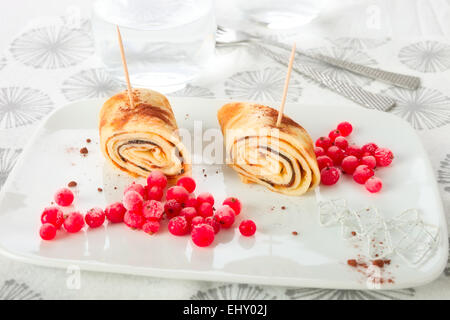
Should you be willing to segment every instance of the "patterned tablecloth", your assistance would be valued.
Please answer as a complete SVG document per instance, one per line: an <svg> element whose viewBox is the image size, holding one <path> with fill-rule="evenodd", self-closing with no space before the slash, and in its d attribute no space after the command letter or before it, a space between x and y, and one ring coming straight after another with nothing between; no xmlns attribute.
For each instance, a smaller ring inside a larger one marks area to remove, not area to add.
<svg viewBox="0 0 450 320"><path fill-rule="evenodd" d="M415 92L383 85L348 72L307 60L303 61L331 76L362 86L369 90L386 94L397 100L397 105L391 112L409 121L421 137L433 164L447 215L450 211L450 49L448 22L450 18L450 1L408 1L408 8L415 7L404 18L400 28L391 22L401 15L398 7L405 1L390 1L389 8L373 6L351 7L363 14L376 14L381 10L380 19L391 19L390 30L380 37L380 27L373 38L369 32L346 32L347 15L326 13L302 33L282 35L281 40L295 40L301 48L323 53L367 65L416 75L422 78L423 86ZM122 89L124 85L114 79L104 70L95 54L89 19L85 19L77 29L70 25L68 17L46 17L32 21L12 39L4 54L0 56L0 189L21 152L22 148L41 120L51 111L68 102L87 98L106 97ZM81 271L80 282L73 285L74 271L40 267L22 263L0 256L0 299L107 298L145 298L242 299L387 299L450 298L450 263L437 281L422 287L391 291L365 291L270 287L254 285L185 281ZM226 97L241 100L280 100L286 69L251 49L242 47L217 49L216 63L199 80L173 95L212 98ZM293 102L347 104L351 102L319 87L295 73L290 84L288 100ZM411 31L408 36L402 35L402 28Z"/></svg>

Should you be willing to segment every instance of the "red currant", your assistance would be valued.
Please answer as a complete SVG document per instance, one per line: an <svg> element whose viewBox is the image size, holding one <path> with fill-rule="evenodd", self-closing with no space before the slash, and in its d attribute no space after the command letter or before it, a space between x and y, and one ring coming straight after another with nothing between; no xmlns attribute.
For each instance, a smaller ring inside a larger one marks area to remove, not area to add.
<svg viewBox="0 0 450 320"><path fill-rule="evenodd" d="M85 217L85 221L87 225L91 228L95 228L99 227L104 224L105 219L105 215L104 211L100 208L92 208L86 213Z"/></svg>
<svg viewBox="0 0 450 320"><path fill-rule="evenodd" d="M361 164L367 165L370 169L374 169L375 168L377 163L375 157L370 155L368 156L363 156L361 159Z"/></svg>
<svg viewBox="0 0 450 320"><path fill-rule="evenodd" d="M387 148L379 148L375 151L374 155L376 159L377 166L381 167L385 167L390 165L392 162L394 158L392 151Z"/></svg>
<svg viewBox="0 0 450 320"><path fill-rule="evenodd" d="M340 176L340 171L338 168L334 167L326 167L321 170L321 180L322 184L327 185L334 185L339 180Z"/></svg>
<svg viewBox="0 0 450 320"><path fill-rule="evenodd" d="M142 230L146 233L150 234L150 235L158 232L160 227L160 223L159 221L149 220L150 221L146 221L142 226Z"/></svg>
<svg viewBox="0 0 450 320"><path fill-rule="evenodd" d="M342 135L342 136L346 137L350 135L352 133L353 129L352 125L348 122L342 122L338 124L337 129L339 130Z"/></svg>
<svg viewBox="0 0 450 320"><path fill-rule="evenodd" d="M56 228L53 224L48 223L44 223L40 228L40 229L39 233L41 238L44 240L51 240L55 238L57 229Z"/></svg>
<svg viewBox="0 0 450 320"><path fill-rule="evenodd" d="M195 225L191 233L192 240L197 246L202 247L206 247L210 245L214 241L215 235L213 227L207 224L205 224Z"/></svg>
<svg viewBox="0 0 450 320"><path fill-rule="evenodd" d="M320 170L321 170L326 167L333 166L333 162L331 158L327 156L319 156L317 159L318 166Z"/></svg>
<svg viewBox="0 0 450 320"><path fill-rule="evenodd" d="M342 136L340 136L336 138L334 142L335 146L343 150L346 150L349 144L346 138Z"/></svg>
<svg viewBox="0 0 450 320"><path fill-rule="evenodd" d="M192 221L193 218L197 216L197 212L195 208L191 207L184 207L180 212L180 216L184 216L188 222L188 223Z"/></svg>
<svg viewBox="0 0 450 320"><path fill-rule="evenodd" d="M138 192L131 190L124 195L123 200L123 204L126 209L133 212L138 214L141 213L143 202L143 198Z"/></svg>
<svg viewBox="0 0 450 320"><path fill-rule="evenodd" d="M344 151L338 147L336 146L332 146L328 149L327 154L329 158L331 158L335 166L336 165L340 165L345 155Z"/></svg>
<svg viewBox="0 0 450 320"><path fill-rule="evenodd" d="M147 195L147 199L149 200L152 200L161 201L161 200L163 196L163 190L161 187L154 185L156 186L148 187Z"/></svg>
<svg viewBox="0 0 450 320"><path fill-rule="evenodd" d="M376 193L380 191L382 188L382 180L376 177L371 177L365 182L365 186L368 191L372 193Z"/></svg>
<svg viewBox="0 0 450 320"><path fill-rule="evenodd" d="M145 222L145 218L140 214L135 213L131 211L127 211L124 216L124 223L129 227L133 229L140 229L144 223Z"/></svg>
<svg viewBox="0 0 450 320"><path fill-rule="evenodd" d="M124 189L123 195L130 191L134 191L138 193L144 198L145 196L145 189L143 185L133 182L133 183L128 186Z"/></svg>
<svg viewBox="0 0 450 320"><path fill-rule="evenodd" d="M110 222L114 223L118 223L123 222L124 217L126 210L122 203L121 202L117 202L107 206L105 209L105 213L106 217Z"/></svg>
<svg viewBox="0 0 450 320"><path fill-rule="evenodd" d="M316 147L320 147L324 149L325 152L332 144L331 139L328 137L322 136L324 137L320 137L316 140L315 145Z"/></svg>
<svg viewBox="0 0 450 320"><path fill-rule="evenodd" d="M353 174L353 177L354 181L360 184L364 184L368 179L374 175L374 171L371 169L366 165L359 165L355 170Z"/></svg>
<svg viewBox="0 0 450 320"><path fill-rule="evenodd" d="M71 205L74 199L74 195L70 189L66 188L60 188L56 193L54 197L55 202L59 205L64 207L69 206Z"/></svg>
<svg viewBox="0 0 450 320"><path fill-rule="evenodd" d="M230 228L233 224L235 220L235 213L232 208L226 205L223 205L225 206L221 206L215 213L214 216L223 228Z"/></svg>
<svg viewBox="0 0 450 320"><path fill-rule="evenodd" d="M181 177L177 182L177 185L183 187L190 193L191 193L195 190L196 186L196 184L193 178L186 176L185 177Z"/></svg>
<svg viewBox="0 0 450 320"><path fill-rule="evenodd" d="M64 221L64 216L63 212L59 208L55 206L53 206L45 208L41 215L41 220L42 224L49 223L53 225L58 229L61 227Z"/></svg>
<svg viewBox="0 0 450 320"><path fill-rule="evenodd" d="M167 177L161 171L155 170L156 171L152 171L147 178L147 185L151 187L154 186L158 186L163 189L167 186Z"/></svg>
<svg viewBox="0 0 450 320"><path fill-rule="evenodd" d="M198 203L200 204L204 202L207 202L211 204L211 206L213 206L215 201L214 202L214 198L210 193L206 192L202 192L204 193L200 193L197 197Z"/></svg>
<svg viewBox="0 0 450 320"><path fill-rule="evenodd" d="M175 200L173 199L167 201L164 206L164 211L168 219L170 219L176 216L178 216L182 208L181 204Z"/></svg>
<svg viewBox="0 0 450 320"><path fill-rule="evenodd" d="M80 231L83 227L85 223L84 220L83 215L78 212L72 212L65 218L64 223L63 225L65 230L70 233L76 233Z"/></svg>
<svg viewBox="0 0 450 320"><path fill-rule="evenodd" d="M160 221L163 215L164 211L164 207L162 203L158 201L154 200L149 200L144 202L142 211L145 219L148 220Z"/></svg>
<svg viewBox="0 0 450 320"><path fill-rule="evenodd" d="M171 234L178 236L186 235L187 234L189 230L189 226L187 220L182 216L177 216L169 220L168 227L168 229Z"/></svg>
<svg viewBox="0 0 450 320"><path fill-rule="evenodd" d="M371 155L373 155L378 148L378 146L374 143L368 143L364 145L363 145L361 149L362 149L362 153L366 153L367 152Z"/></svg>
<svg viewBox="0 0 450 320"><path fill-rule="evenodd" d="M359 165L359 161L357 157L353 156L346 156L342 161L341 166L343 171L348 174L353 174L353 173L358 165Z"/></svg>
<svg viewBox="0 0 450 320"><path fill-rule="evenodd" d="M251 220L244 220L240 223L239 228L239 230L242 235L248 237L252 236L255 234L256 230L256 224Z"/></svg>
<svg viewBox="0 0 450 320"><path fill-rule="evenodd" d="M198 202L197 198L193 197L192 197L188 199L184 205L184 207L192 207L196 209L198 208Z"/></svg>
<svg viewBox="0 0 450 320"><path fill-rule="evenodd" d="M346 154L354 156L359 159L362 157L363 153L360 147L359 147L355 145L349 145L346 150Z"/></svg>
<svg viewBox="0 0 450 320"><path fill-rule="evenodd" d="M199 215L205 218L213 215L213 209L212 205L208 202L204 202L199 205L198 212Z"/></svg>
<svg viewBox="0 0 450 320"><path fill-rule="evenodd" d="M194 217L191 221L191 228L192 228L197 225L205 223L205 219L204 218L200 216L198 216Z"/></svg>
<svg viewBox="0 0 450 320"><path fill-rule="evenodd" d="M317 157L321 156L326 155L325 150L321 147L315 147L314 150L316 157Z"/></svg>
<svg viewBox="0 0 450 320"><path fill-rule="evenodd" d="M338 130L334 130L330 132L328 136L330 138L331 142L334 142L337 137L342 136L341 132Z"/></svg>
<svg viewBox="0 0 450 320"><path fill-rule="evenodd" d="M205 223L213 227L215 234L217 234L220 230L221 226L220 224L214 216L210 216L210 217L205 218Z"/></svg>
<svg viewBox="0 0 450 320"><path fill-rule="evenodd" d="M171 200L173 199L179 202L180 203L184 203L188 200L189 196L189 194L185 188L178 186L173 186L167 190L166 197L167 200Z"/></svg>
<svg viewBox="0 0 450 320"><path fill-rule="evenodd" d="M239 215L242 209L242 205L241 203L237 198L233 197L228 197L230 198L225 199L223 203L223 205L227 205L231 207L236 215Z"/></svg>

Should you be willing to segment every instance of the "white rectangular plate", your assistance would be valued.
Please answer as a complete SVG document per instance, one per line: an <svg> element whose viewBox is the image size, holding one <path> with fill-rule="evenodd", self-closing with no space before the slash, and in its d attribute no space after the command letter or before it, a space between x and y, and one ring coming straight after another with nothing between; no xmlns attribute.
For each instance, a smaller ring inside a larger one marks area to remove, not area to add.
<svg viewBox="0 0 450 320"><path fill-rule="evenodd" d="M338 227L324 228L318 225L316 193L311 192L301 197L289 197L271 192L259 186L242 184L236 173L224 165L209 165L201 163L194 166L193 174L198 183L197 191L211 191L219 202L231 195L239 197L244 205L243 212L237 219L252 218L259 228L254 237L243 238L235 228L218 233L213 246L206 248L195 247L189 237L170 236L164 224L161 232L153 236L128 229L122 224L110 225L94 230L85 230L77 235L60 232L55 240L50 242L41 241L38 234L41 210L51 202L54 191L73 180L77 181L75 207L83 211L95 206L101 207L121 199L121 189L132 180L105 162L99 150L97 122L102 100L91 100L66 105L50 115L27 146L0 194L0 251L21 261L55 267L62 267L75 264L87 270L127 273L160 277L255 283L275 285L359 289L367 288L366 277L346 264L346 260L354 258L363 252L342 238ZM419 208L425 222L439 226L440 232L439 246L433 255L419 267L410 267L395 255L387 271L394 282L380 287L388 289L416 286L429 282L439 276L446 264L448 251L447 232L441 200L428 158L414 130L404 121L390 114L353 107L287 104L286 113L303 126L314 138L327 133L341 121L346 120L354 124L355 130L351 140L359 144L373 141L394 151L396 157L392 166L376 172L385 183L381 193L372 195L345 176L335 187L320 187L321 194L331 198L346 198L352 207L357 208L373 205L390 218L408 208ZM180 127L193 131L195 121L201 121L203 129L218 128L216 110L228 101L188 98L170 98ZM89 154L85 157L80 155L79 148L88 146ZM86 138L92 139L92 143L86 144ZM199 151L194 150L195 157L200 156ZM104 192L97 192L98 187L103 188ZM205 146L210 138L205 137Z"/></svg>

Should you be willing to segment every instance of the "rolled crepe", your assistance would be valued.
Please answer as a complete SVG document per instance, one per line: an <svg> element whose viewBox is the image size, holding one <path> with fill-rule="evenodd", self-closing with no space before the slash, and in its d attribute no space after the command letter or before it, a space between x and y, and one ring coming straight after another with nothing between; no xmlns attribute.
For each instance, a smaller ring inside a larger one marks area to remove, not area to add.
<svg viewBox="0 0 450 320"><path fill-rule="evenodd" d="M106 159L116 167L133 176L141 176L146 177L152 170L160 170L170 179L175 179L182 175L190 174L191 168L190 156L176 132L178 128L172 109L166 97L158 92L146 89L133 89L134 108L130 106L128 94L126 91L115 95L105 102L100 112L99 127L101 149Z"/></svg>
<svg viewBox="0 0 450 320"><path fill-rule="evenodd" d="M279 111L266 106L256 104L236 102L224 105L218 112L217 116L224 136L225 149L227 157L227 162L240 176L242 181L246 183L255 183L263 185L273 191L288 195L298 196L315 187L320 181L320 173L316 159L313 143L309 135L304 128L288 117L284 115L279 128L275 127Z"/></svg>

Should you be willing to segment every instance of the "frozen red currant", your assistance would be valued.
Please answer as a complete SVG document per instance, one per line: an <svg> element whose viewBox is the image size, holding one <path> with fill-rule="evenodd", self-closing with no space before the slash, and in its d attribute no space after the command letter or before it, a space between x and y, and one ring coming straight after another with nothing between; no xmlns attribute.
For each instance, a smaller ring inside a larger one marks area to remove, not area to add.
<svg viewBox="0 0 450 320"><path fill-rule="evenodd" d="M235 220L235 213L232 208L226 205L224 205L217 209L217 210L214 215L214 216L223 228L230 228L233 224Z"/></svg>
<svg viewBox="0 0 450 320"><path fill-rule="evenodd" d="M340 176L340 171L338 168L334 167L326 167L321 170L321 183L325 185L334 185L339 180Z"/></svg>
<svg viewBox="0 0 450 320"><path fill-rule="evenodd" d="M68 214L69 215L65 218L63 226L65 230L70 233L76 233L80 231L83 227L85 223L84 220L83 215L80 213L75 211Z"/></svg>
<svg viewBox="0 0 450 320"><path fill-rule="evenodd" d="M363 153L361 149L361 148L356 145L349 145L346 150L346 154L354 156L359 159L362 157Z"/></svg>
<svg viewBox="0 0 450 320"><path fill-rule="evenodd" d="M220 224L214 216L210 216L210 217L205 218L205 223L213 227L215 234L217 234L220 230L221 226Z"/></svg>
<svg viewBox="0 0 450 320"><path fill-rule="evenodd" d="M118 223L123 222L124 217L126 210L122 203L121 202L117 202L107 206L105 209L105 213L106 217L110 222L114 223Z"/></svg>
<svg viewBox="0 0 450 320"><path fill-rule="evenodd" d="M131 211L127 211L124 216L124 223L129 227L133 229L140 229L145 222L145 218L141 215Z"/></svg>
<svg viewBox="0 0 450 320"><path fill-rule="evenodd" d="M150 221L146 221L142 226L142 230L146 233L151 234L157 233L158 232L160 227L160 223L159 221L149 220Z"/></svg>
<svg viewBox="0 0 450 320"><path fill-rule="evenodd" d="M242 235L248 237L252 236L255 234L256 230L256 224L251 220L244 220L240 223L239 228L239 230Z"/></svg>
<svg viewBox="0 0 450 320"><path fill-rule="evenodd" d="M316 140L315 145L316 147L320 147L324 149L325 152L332 144L332 142L330 138L328 137L322 136L324 137L320 137Z"/></svg>
<svg viewBox="0 0 450 320"><path fill-rule="evenodd" d="M53 225L58 229L61 227L64 221L64 215L62 211L62 210L55 206L51 206L44 209L41 215L41 220L42 224L49 223Z"/></svg>
<svg viewBox="0 0 450 320"><path fill-rule="evenodd" d="M373 176L374 177L369 178L365 183L365 186L368 191L372 193L376 193L380 191L382 188L382 183L381 179L378 178Z"/></svg>
<svg viewBox="0 0 450 320"><path fill-rule="evenodd" d="M193 178L188 176L184 176L179 179L178 178L177 185L183 187L190 193L191 193L195 190L196 186L196 184Z"/></svg>
<svg viewBox="0 0 450 320"><path fill-rule="evenodd" d="M350 135L352 133L353 129L352 125L348 122L345 121L338 124L337 128L340 132L342 135L342 136L346 137Z"/></svg>
<svg viewBox="0 0 450 320"><path fill-rule="evenodd" d="M328 136L330 138L331 142L334 142L337 137L342 136L341 132L340 131L336 129L336 130L331 131Z"/></svg>
<svg viewBox="0 0 450 320"><path fill-rule="evenodd" d="M223 203L223 205L227 205L231 207L236 215L239 215L241 211L242 207L242 205L240 201L236 198L234 197L230 197L226 199L225 199Z"/></svg>
<svg viewBox="0 0 450 320"><path fill-rule="evenodd" d="M376 160L374 156L369 155L367 156L363 156L361 159L361 164L366 165L371 169L374 169L376 166Z"/></svg>
<svg viewBox="0 0 450 320"><path fill-rule="evenodd" d="M215 201L214 202L214 198L210 193L206 192L202 192L204 193L200 193L197 197L198 203L200 204L204 202L208 202L209 203L213 206Z"/></svg>
<svg viewBox="0 0 450 320"><path fill-rule="evenodd" d="M336 138L334 142L335 146L343 150L346 150L349 144L348 143L347 139L344 137L340 136Z"/></svg>
<svg viewBox="0 0 450 320"><path fill-rule="evenodd" d="M378 148L378 146L374 143L368 143L364 145L363 145L361 149L362 149L362 153L370 153L368 154L373 155Z"/></svg>
<svg viewBox="0 0 450 320"><path fill-rule="evenodd" d="M318 166L320 170L326 167L333 166L333 162L331 158L327 156L319 156L317 159Z"/></svg>
<svg viewBox="0 0 450 320"><path fill-rule="evenodd" d="M148 187L147 192L147 198L148 200L152 200L161 201L161 200L163 196L163 190L161 187L154 185L156 186Z"/></svg>
<svg viewBox="0 0 450 320"><path fill-rule="evenodd" d="M201 224L193 227L193 229L191 233L192 240L197 246L202 247L206 247L210 245L214 241L215 235L213 227L207 224Z"/></svg>
<svg viewBox="0 0 450 320"><path fill-rule="evenodd" d="M360 184L364 184L368 179L374 175L374 171L371 169L366 165L359 165L355 170L353 174L353 177L354 181Z"/></svg>
<svg viewBox="0 0 450 320"><path fill-rule="evenodd" d="M145 196L145 189L143 185L134 182L125 188L123 193L124 195L128 192L130 191L134 191L138 193L144 198Z"/></svg>
<svg viewBox="0 0 450 320"><path fill-rule="evenodd" d="M66 188L60 188L55 194L54 199L57 204L64 207L69 206L71 205L74 199L74 195L70 189Z"/></svg>
<svg viewBox="0 0 450 320"><path fill-rule="evenodd" d="M353 156L346 156L342 161L341 166L343 171L348 174L353 174L353 173L358 165L359 165L359 161L357 157Z"/></svg>
<svg viewBox="0 0 450 320"><path fill-rule="evenodd" d="M52 224L48 223L44 223L40 228L40 229L39 233L41 238L44 240L51 240L55 238L57 230L55 226Z"/></svg>
<svg viewBox="0 0 450 320"><path fill-rule="evenodd" d="M181 204L177 201L173 199L167 201L164 206L164 211L168 219L170 219L176 216L178 216L182 208Z"/></svg>
<svg viewBox="0 0 450 320"><path fill-rule="evenodd" d="M142 209L143 202L143 198L138 192L131 190L126 193L123 198L123 204L125 208L129 211L131 211L138 214L141 213Z"/></svg>
<svg viewBox="0 0 450 320"><path fill-rule="evenodd" d="M213 209L212 205L208 202L204 202L200 204L198 208L198 214L201 216L205 218L213 215Z"/></svg>
<svg viewBox="0 0 450 320"><path fill-rule="evenodd" d="M321 147L315 147L314 150L316 157L322 156L327 154L326 153L325 150Z"/></svg>
<svg viewBox="0 0 450 320"><path fill-rule="evenodd" d="M91 228L95 228L99 227L104 224L105 219L105 215L104 211L100 208L93 208L88 211L87 212L85 216L85 221L87 225Z"/></svg>
<svg viewBox="0 0 450 320"><path fill-rule="evenodd" d="M338 147L336 146L331 146L327 151L327 156L333 160L334 165L340 165L345 155L344 151Z"/></svg>
<svg viewBox="0 0 450 320"><path fill-rule="evenodd" d="M205 219L204 218L200 216L198 216L194 217L191 221L191 228L192 228L196 225L205 223Z"/></svg>
<svg viewBox="0 0 450 320"><path fill-rule="evenodd" d="M180 203L185 203L189 197L189 194L185 188L178 186L173 186L167 190L166 197L167 200L171 200L173 199L179 202Z"/></svg>
<svg viewBox="0 0 450 320"><path fill-rule="evenodd" d="M390 165L392 162L394 158L392 151L387 148L379 148L375 151L374 155L376 159L377 166L381 167L385 167Z"/></svg>
<svg viewBox="0 0 450 320"><path fill-rule="evenodd" d="M184 216L189 223L193 218L197 216L197 212L195 208L191 207L184 207L180 212L180 216Z"/></svg>
<svg viewBox="0 0 450 320"><path fill-rule="evenodd" d="M147 185L151 187L154 186L158 186L163 189L167 186L167 177L161 171L155 170L156 171L152 171L147 178Z"/></svg>
<svg viewBox="0 0 450 320"><path fill-rule="evenodd" d="M163 204L159 201L153 200L148 200L144 202L142 212L145 219L149 220L160 221L162 217L164 212L164 208Z"/></svg>
<svg viewBox="0 0 450 320"><path fill-rule="evenodd" d="M198 208L198 201L196 197L192 197L190 198L185 202L184 207L192 207L196 209Z"/></svg>
<svg viewBox="0 0 450 320"><path fill-rule="evenodd" d="M168 229L171 234L178 236L186 235L189 231L189 226L187 220L182 216L177 216L169 220L168 227Z"/></svg>

